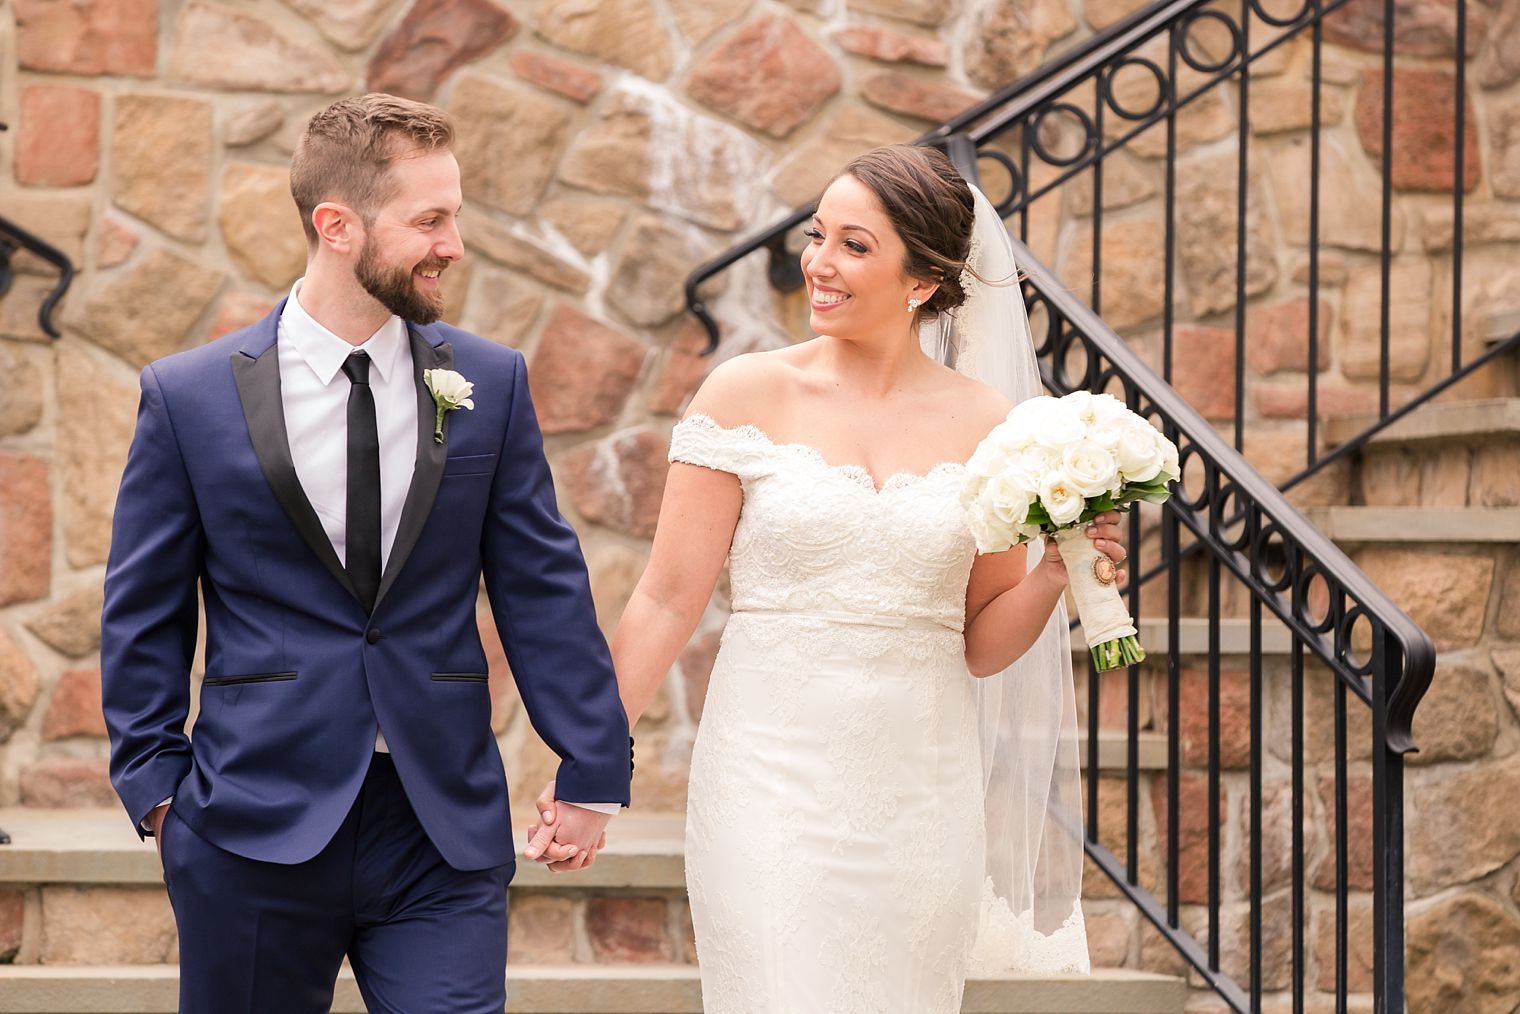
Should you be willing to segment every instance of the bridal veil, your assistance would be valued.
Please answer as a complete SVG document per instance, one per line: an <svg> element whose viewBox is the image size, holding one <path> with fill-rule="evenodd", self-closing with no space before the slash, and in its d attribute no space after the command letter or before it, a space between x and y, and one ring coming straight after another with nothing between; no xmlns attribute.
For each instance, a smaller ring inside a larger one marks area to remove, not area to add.
<svg viewBox="0 0 1520 1014"><path fill-rule="evenodd" d="M976 681L985 795L987 865L977 938L970 965L974 975L1013 972L1037 974L1088 973L1089 961L1080 897L1083 862L1083 825L1072 661L1066 605L1059 602L1040 638L1024 655L1000 674ZM1043 393L1017 269L1005 225L986 195L973 186L976 210L967 271L961 280L968 297L960 308L922 324L919 341L927 354L993 387L1016 403ZM1028 554L1032 568L1041 556L1034 546Z"/></svg>

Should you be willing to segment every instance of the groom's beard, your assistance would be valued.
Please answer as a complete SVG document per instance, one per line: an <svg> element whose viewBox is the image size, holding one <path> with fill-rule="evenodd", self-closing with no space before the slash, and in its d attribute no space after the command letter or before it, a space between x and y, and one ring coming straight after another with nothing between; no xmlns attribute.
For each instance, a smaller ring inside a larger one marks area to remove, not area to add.
<svg viewBox="0 0 1520 1014"><path fill-rule="evenodd" d="M436 269L441 271L447 268L448 262L431 258L410 269L402 267L386 268L380 262L378 244L367 236L355 272L356 278L367 292L393 314L406 321L422 325L431 324L440 319L445 308L441 292L429 293L419 290L414 280L414 273L423 270Z"/></svg>

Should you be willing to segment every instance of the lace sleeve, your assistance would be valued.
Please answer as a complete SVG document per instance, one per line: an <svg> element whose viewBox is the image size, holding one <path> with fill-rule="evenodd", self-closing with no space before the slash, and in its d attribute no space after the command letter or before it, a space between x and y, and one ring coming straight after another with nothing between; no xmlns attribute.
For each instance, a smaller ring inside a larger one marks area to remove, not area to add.
<svg viewBox="0 0 1520 1014"><path fill-rule="evenodd" d="M763 434L752 426L725 428L706 415L694 413L677 424L672 433L668 461L686 463L732 473L743 480L755 477L762 473L770 444Z"/></svg>

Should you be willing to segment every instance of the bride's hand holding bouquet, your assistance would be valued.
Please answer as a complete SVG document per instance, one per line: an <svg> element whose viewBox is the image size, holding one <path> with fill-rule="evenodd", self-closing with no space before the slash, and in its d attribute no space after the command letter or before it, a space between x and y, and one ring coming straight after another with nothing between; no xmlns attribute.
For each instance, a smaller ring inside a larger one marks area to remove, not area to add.
<svg viewBox="0 0 1520 1014"><path fill-rule="evenodd" d="M1063 398L1039 397L1024 400L982 441L968 463L962 501L980 552L993 554L1046 535L1059 551L1097 671L1135 664L1145 658L1132 621L1118 595L1117 584L1123 574L1084 529L1090 524L1107 525L1136 501L1162 503L1170 494L1168 484L1179 476L1177 448L1162 434L1112 396L1077 392ZM1054 565L1048 546L1041 566Z"/></svg>

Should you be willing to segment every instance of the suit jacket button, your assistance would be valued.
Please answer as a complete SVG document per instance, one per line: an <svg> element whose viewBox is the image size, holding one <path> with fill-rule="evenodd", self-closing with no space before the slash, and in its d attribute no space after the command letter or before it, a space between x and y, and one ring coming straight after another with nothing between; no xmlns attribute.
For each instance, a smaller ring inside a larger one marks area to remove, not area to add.
<svg viewBox="0 0 1520 1014"><path fill-rule="evenodd" d="M368 643L370 644L374 644L380 640L382 635L378 628L372 628L367 631L365 636Z"/></svg>

